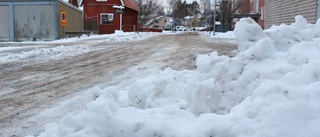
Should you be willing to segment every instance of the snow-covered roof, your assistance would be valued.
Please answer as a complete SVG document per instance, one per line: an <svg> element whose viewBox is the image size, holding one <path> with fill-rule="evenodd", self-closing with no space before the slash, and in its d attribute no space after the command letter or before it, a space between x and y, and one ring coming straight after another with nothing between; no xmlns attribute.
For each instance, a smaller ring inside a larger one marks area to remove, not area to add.
<svg viewBox="0 0 320 137"><path fill-rule="evenodd" d="M155 20L157 20L165 16L160 16L158 17L153 19L153 18L148 21L145 25L149 25Z"/></svg>
<svg viewBox="0 0 320 137"><path fill-rule="evenodd" d="M140 9L137 1L135 0L120 0L121 3L124 7L129 8L136 11L140 12ZM83 1L86 1L84 0L80 0L81 2L80 1L81 4L79 5L83 5Z"/></svg>
<svg viewBox="0 0 320 137"><path fill-rule="evenodd" d="M216 21L215 24L217 25L221 25L221 22L220 21Z"/></svg>

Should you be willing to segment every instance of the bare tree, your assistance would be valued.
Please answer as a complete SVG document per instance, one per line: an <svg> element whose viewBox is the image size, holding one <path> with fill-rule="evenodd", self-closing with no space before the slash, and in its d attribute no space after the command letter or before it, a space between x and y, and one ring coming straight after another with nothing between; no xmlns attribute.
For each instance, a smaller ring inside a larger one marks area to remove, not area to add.
<svg viewBox="0 0 320 137"><path fill-rule="evenodd" d="M172 13L172 17L173 16L177 19L182 19L187 16L193 16L198 14L199 12L200 14L200 7L198 3L197 2L189 3L188 3L184 0L183 2L180 0L175 0L173 7L174 6Z"/></svg>
<svg viewBox="0 0 320 137"><path fill-rule="evenodd" d="M189 5L189 11L190 13L188 14L192 15L196 15L200 13L201 13L200 10L200 6L198 2L195 1L193 2Z"/></svg>
<svg viewBox="0 0 320 137"><path fill-rule="evenodd" d="M144 25L148 19L152 18L157 16L164 15L164 9L162 5L158 3L160 2L156 0L137 0L140 10L139 15L139 20L141 25Z"/></svg>
<svg viewBox="0 0 320 137"><path fill-rule="evenodd" d="M222 31L225 32L228 30L231 30L232 20L233 20L231 16L232 16L232 14L236 12L241 5L242 4L238 1L228 0L222 0L222 2L219 2L218 9L216 12L217 14L217 16L220 20L222 27Z"/></svg>
<svg viewBox="0 0 320 137"><path fill-rule="evenodd" d="M176 7L176 3L179 1L177 0L167 0L167 3L169 7L168 8L168 9L171 14Z"/></svg>

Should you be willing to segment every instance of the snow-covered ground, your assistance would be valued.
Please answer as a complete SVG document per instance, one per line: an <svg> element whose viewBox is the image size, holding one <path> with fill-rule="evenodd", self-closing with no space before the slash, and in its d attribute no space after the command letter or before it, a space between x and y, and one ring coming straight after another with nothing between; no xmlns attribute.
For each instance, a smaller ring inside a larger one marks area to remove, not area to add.
<svg viewBox="0 0 320 137"><path fill-rule="evenodd" d="M89 90L96 98L86 106L86 109L78 113L72 113L66 116L60 121L45 126L46 130L39 137L103 137L107 136L116 137L124 136L133 137L169 137L262 137L274 137L278 136L293 137L316 137L320 136L320 54L320 20L315 24L310 24L301 16L296 16L295 23L288 25L273 26L269 29L263 31L255 21L249 18L243 18L236 25L234 33L238 41L238 48L239 52L235 57L219 56L214 51L209 55L199 55L196 60L196 70L187 70L179 71L168 68L163 71L159 71L155 69L153 73L135 81L128 87L95 87Z"/></svg>
<svg viewBox="0 0 320 137"><path fill-rule="evenodd" d="M215 32L217 33L209 32L205 32L204 31L203 36L213 38L215 38L222 39L220 38L225 39L236 39L236 37L233 31L229 31L224 33L222 32Z"/></svg>

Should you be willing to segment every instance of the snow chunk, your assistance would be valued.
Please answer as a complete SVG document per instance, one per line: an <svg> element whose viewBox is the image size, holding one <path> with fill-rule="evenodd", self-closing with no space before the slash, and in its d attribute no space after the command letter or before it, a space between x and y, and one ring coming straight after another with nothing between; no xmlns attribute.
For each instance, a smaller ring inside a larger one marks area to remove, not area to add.
<svg viewBox="0 0 320 137"><path fill-rule="evenodd" d="M235 26L234 33L237 39L238 43L238 50L241 51L247 50L250 46L254 45L255 43L261 39L266 37L262 29L253 19L249 18L243 18L238 22L237 22Z"/></svg>
<svg viewBox="0 0 320 137"><path fill-rule="evenodd" d="M306 28L308 23L306 19L302 16L301 15L297 15L295 18L295 23L292 24L293 26L294 27L298 30L302 30Z"/></svg>

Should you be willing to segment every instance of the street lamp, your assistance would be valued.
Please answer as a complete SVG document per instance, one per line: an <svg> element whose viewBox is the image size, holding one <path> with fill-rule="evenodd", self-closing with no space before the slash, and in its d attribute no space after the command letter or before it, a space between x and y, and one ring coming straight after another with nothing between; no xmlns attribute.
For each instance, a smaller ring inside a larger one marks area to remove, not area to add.
<svg viewBox="0 0 320 137"><path fill-rule="evenodd" d="M120 12L124 12L122 10L126 8L123 6L118 6L114 5L113 8L115 9L119 9L122 11ZM122 31L122 13L120 13L120 31Z"/></svg>

